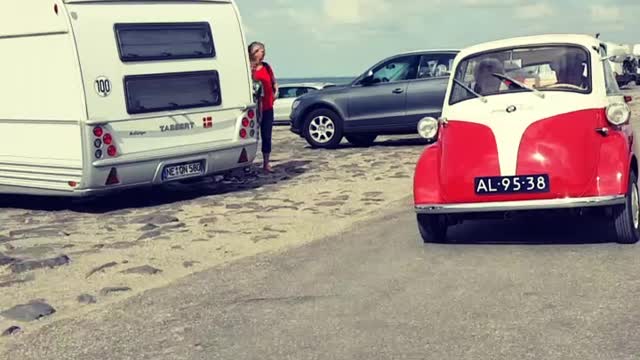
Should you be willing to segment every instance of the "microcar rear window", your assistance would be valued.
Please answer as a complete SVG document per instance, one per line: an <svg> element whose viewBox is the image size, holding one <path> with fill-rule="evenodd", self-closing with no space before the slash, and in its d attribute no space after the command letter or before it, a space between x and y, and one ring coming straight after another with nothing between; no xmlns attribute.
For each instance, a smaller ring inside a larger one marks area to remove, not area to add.
<svg viewBox="0 0 640 360"><path fill-rule="evenodd" d="M589 53L582 47L569 45L563 46L554 45L552 46L533 46L513 48L481 53L467 57L460 62L455 71L454 83L449 101L450 105L479 96L485 96L530 91L519 84L541 91L564 91L582 93L591 93L591 74Z"/></svg>

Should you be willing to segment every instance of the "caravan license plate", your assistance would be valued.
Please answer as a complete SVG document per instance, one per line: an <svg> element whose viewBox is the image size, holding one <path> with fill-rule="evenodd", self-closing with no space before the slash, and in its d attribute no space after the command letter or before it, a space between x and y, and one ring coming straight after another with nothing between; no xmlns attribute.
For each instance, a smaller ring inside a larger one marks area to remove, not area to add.
<svg viewBox="0 0 640 360"><path fill-rule="evenodd" d="M539 175L534 175L486 177L477 177L474 181L474 188L477 195L515 193L540 193L549 192L550 190L549 176L546 174L541 174Z"/></svg>
<svg viewBox="0 0 640 360"><path fill-rule="evenodd" d="M166 166L163 170L162 178L166 181L171 180L201 175L204 173L204 162L202 161L193 162L173 165Z"/></svg>

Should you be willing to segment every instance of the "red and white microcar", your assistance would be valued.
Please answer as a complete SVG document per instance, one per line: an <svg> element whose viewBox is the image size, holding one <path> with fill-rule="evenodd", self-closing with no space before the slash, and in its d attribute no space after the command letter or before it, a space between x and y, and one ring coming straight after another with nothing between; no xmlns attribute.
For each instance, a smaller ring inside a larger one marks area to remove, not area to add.
<svg viewBox="0 0 640 360"><path fill-rule="evenodd" d="M445 242L448 228L466 219L502 216L506 213L533 210L569 209L580 213L587 207L610 219L619 243L636 243L640 238L639 224L638 165L639 143L635 142L630 121L629 97L623 95L618 87L607 59L617 54L607 53L603 43L589 35L544 35L515 38L481 44L462 50L455 59L440 119L423 118L418 125L419 135L434 142L426 147L417 164L414 177L414 201L420 233L425 242Z"/></svg>

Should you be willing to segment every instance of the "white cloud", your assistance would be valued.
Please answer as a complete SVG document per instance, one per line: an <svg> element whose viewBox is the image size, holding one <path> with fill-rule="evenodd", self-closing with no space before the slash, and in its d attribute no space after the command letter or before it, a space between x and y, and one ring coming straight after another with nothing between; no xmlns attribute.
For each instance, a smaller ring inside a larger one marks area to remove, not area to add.
<svg viewBox="0 0 640 360"><path fill-rule="evenodd" d="M600 23L614 23L620 21L623 15L620 7L615 6L595 5L591 5L590 9L592 21Z"/></svg>
<svg viewBox="0 0 640 360"><path fill-rule="evenodd" d="M391 1L385 0L324 0L324 13L330 22L338 24L362 24L374 20L382 22L388 21L389 17L388 15L394 13L400 16L405 16L407 5L415 3L415 0L395 1L395 8L391 5Z"/></svg>
<svg viewBox="0 0 640 360"><path fill-rule="evenodd" d="M362 21L362 16L360 7L363 5L361 1L333 0L324 0L324 11L327 17L332 20L339 23L358 23Z"/></svg>
<svg viewBox="0 0 640 360"><path fill-rule="evenodd" d="M526 4L526 0L461 0L461 5L469 7L501 7L518 5L522 5Z"/></svg>
<svg viewBox="0 0 640 360"><path fill-rule="evenodd" d="M533 19L549 17L554 15L554 11L552 7L547 3L539 3L536 4L520 6L515 9L515 17L523 19Z"/></svg>

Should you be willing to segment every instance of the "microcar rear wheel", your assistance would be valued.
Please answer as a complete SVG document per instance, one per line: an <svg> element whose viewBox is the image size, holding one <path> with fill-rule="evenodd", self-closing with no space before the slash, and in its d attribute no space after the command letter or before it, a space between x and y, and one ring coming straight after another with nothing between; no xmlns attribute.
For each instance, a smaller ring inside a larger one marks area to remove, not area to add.
<svg viewBox="0 0 640 360"><path fill-rule="evenodd" d="M614 210L615 221L615 227L617 238L617 242L623 244L633 244L640 240L640 199L637 182L637 175L632 172L631 173L629 181L627 194L625 199L625 203Z"/></svg>
<svg viewBox="0 0 640 360"><path fill-rule="evenodd" d="M417 217L418 228L424 243L442 243L447 241L447 234L448 226L446 217L442 215L418 214Z"/></svg>

